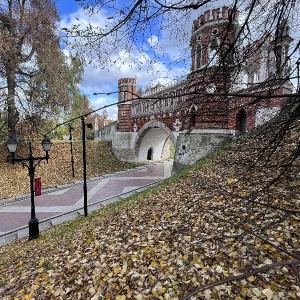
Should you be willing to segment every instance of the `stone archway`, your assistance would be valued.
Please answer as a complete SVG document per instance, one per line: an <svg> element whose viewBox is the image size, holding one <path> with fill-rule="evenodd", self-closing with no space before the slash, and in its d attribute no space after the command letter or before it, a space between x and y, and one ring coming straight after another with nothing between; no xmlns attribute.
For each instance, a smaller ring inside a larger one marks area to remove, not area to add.
<svg viewBox="0 0 300 300"><path fill-rule="evenodd" d="M135 140L135 144L134 149L139 161L143 161L150 160L157 161L162 160L168 158L165 153L171 153L165 148L170 145L175 146L175 138L171 130L163 123L155 120L151 120L145 124L139 131L137 136Z"/></svg>

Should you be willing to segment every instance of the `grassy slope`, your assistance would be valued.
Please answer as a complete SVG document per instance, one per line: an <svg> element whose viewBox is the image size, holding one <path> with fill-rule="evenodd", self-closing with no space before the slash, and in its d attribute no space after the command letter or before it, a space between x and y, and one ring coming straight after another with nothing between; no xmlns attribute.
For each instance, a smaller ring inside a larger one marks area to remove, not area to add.
<svg viewBox="0 0 300 300"><path fill-rule="evenodd" d="M282 171L281 164L288 165L290 155L296 149L299 132L298 127L284 142L283 147L274 148L272 153L259 151L267 142L264 132L254 138L241 139L214 157L198 163L182 174L134 198L128 199L94 213L86 218L80 218L42 233L41 239L30 242L23 240L1 248L0 265L0 295L2 299L187 299L299 299L300 290L298 277L299 273L300 241L299 215L300 205L299 158L294 161L292 166L274 183Z"/></svg>
<svg viewBox="0 0 300 300"><path fill-rule="evenodd" d="M50 152L50 157L48 165L44 160L36 169L36 177L42 177L42 188L46 188L73 182L77 180L82 180L83 176L82 165L82 144L79 140L73 143L73 151L75 178L72 176L71 161L70 146L69 142L54 142ZM0 146L0 153L5 154L0 156L0 165L1 169L0 184L0 199L13 197L19 194L24 194L29 193L29 180L27 168L23 168L21 164L17 163L13 166L7 162L9 156L5 145ZM110 142L105 142L87 141L87 174L88 178L103 175L130 168L133 166L118 160L113 156L110 150ZM40 143L34 144L33 155L40 156L45 154L42 152ZM19 156L28 157L28 151L23 145L18 152Z"/></svg>

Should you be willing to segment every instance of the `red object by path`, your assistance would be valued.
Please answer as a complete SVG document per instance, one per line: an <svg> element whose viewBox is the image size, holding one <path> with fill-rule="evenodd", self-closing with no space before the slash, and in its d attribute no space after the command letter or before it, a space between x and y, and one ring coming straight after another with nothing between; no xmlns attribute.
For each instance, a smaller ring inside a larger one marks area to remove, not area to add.
<svg viewBox="0 0 300 300"><path fill-rule="evenodd" d="M34 179L34 184L35 196L40 196L41 194L41 178L39 177Z"/></svg>

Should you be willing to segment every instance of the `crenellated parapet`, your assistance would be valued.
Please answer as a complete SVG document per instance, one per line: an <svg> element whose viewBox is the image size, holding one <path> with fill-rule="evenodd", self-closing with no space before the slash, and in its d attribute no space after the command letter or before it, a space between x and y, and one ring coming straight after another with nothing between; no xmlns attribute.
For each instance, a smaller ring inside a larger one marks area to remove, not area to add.
<svg viewBox="0 0 300 300"><path fill-rule="evenodd" d="M118 80L118 86L119 98L119 102L130 101L136 98L137 85L136 84L136 78L122 78Z"/></svg>
<svg viewBox="0 0 300 300"><path fill-rule="evenodd" d="M205 11L203 15L202 13L195 21L194 19L192 30L193 32L206 25L216 22L224 21L228 21L237 22L238 20L238 12L234 11L230 8L226 6L222 6L224 7Z"/></svg>
<svg viewBox="0 0 300 300"><path fill-rule="evenodd" d="M118 80L118 85L136 85L136 78L122 78Z"/></svg>
<svg viewBox="0 0 300 300"><path fill-rule="evenodd" d="M210 67L217 66L223 63L232 64L232 60L234 51L233 46L236 36L238 24L238 14L237 10L234 10L227 6L223 6L223 7L205 11L194 21L192 29L192 34L190 42L191 52L191 71L195 71L205 67Z"/></svg>

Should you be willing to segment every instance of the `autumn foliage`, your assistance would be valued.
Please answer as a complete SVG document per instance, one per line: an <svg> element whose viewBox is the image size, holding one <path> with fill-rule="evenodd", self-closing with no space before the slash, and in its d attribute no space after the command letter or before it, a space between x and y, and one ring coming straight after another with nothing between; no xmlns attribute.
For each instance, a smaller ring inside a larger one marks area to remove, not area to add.
<svg viewBox="0 0 300 300"><path fill-rule="evenodd" d="M82 150L82 141L73 141L73 149L74 169L75 177L72 176L71 156L70 147L70 142L57 141L53 143L51 150L49 153L50 157L48 164L44 161L37 167L35 173L36 177L41 177L42 183L42 189L73 182L83 179ZM6 145L2 145L0 149L1 153L0 164L2 174L0 178L0 199L10 198L22 194L26 194L30 192L28 172L27 168L23 168L21 164L17 163L14 165L9 164L9 154ZM112 154L110 150L110 142L105 142L87 141L87 178L94 177L112 173L121 170L132 167L132 165L117 160ZM43 156L44 154L40 141L33 144L33 156ZM21 144L18 153L18 157L28 157L28 144Z"/></svg>
<svg viewBox="0 0 300 300"><path fill-rule="evenodd" d="M1 248L0 267L0 296L4 299L201 299L300 299L299 279L300 249L299 222L300 218L299 123L296 119L281 136L282 126L276 127L272 124L240 138L213 156L196 164L190 169L162 185L136 197L99 211L87 218L78 219L43 233L40 239L29 243L26 239Z"/></svg>

